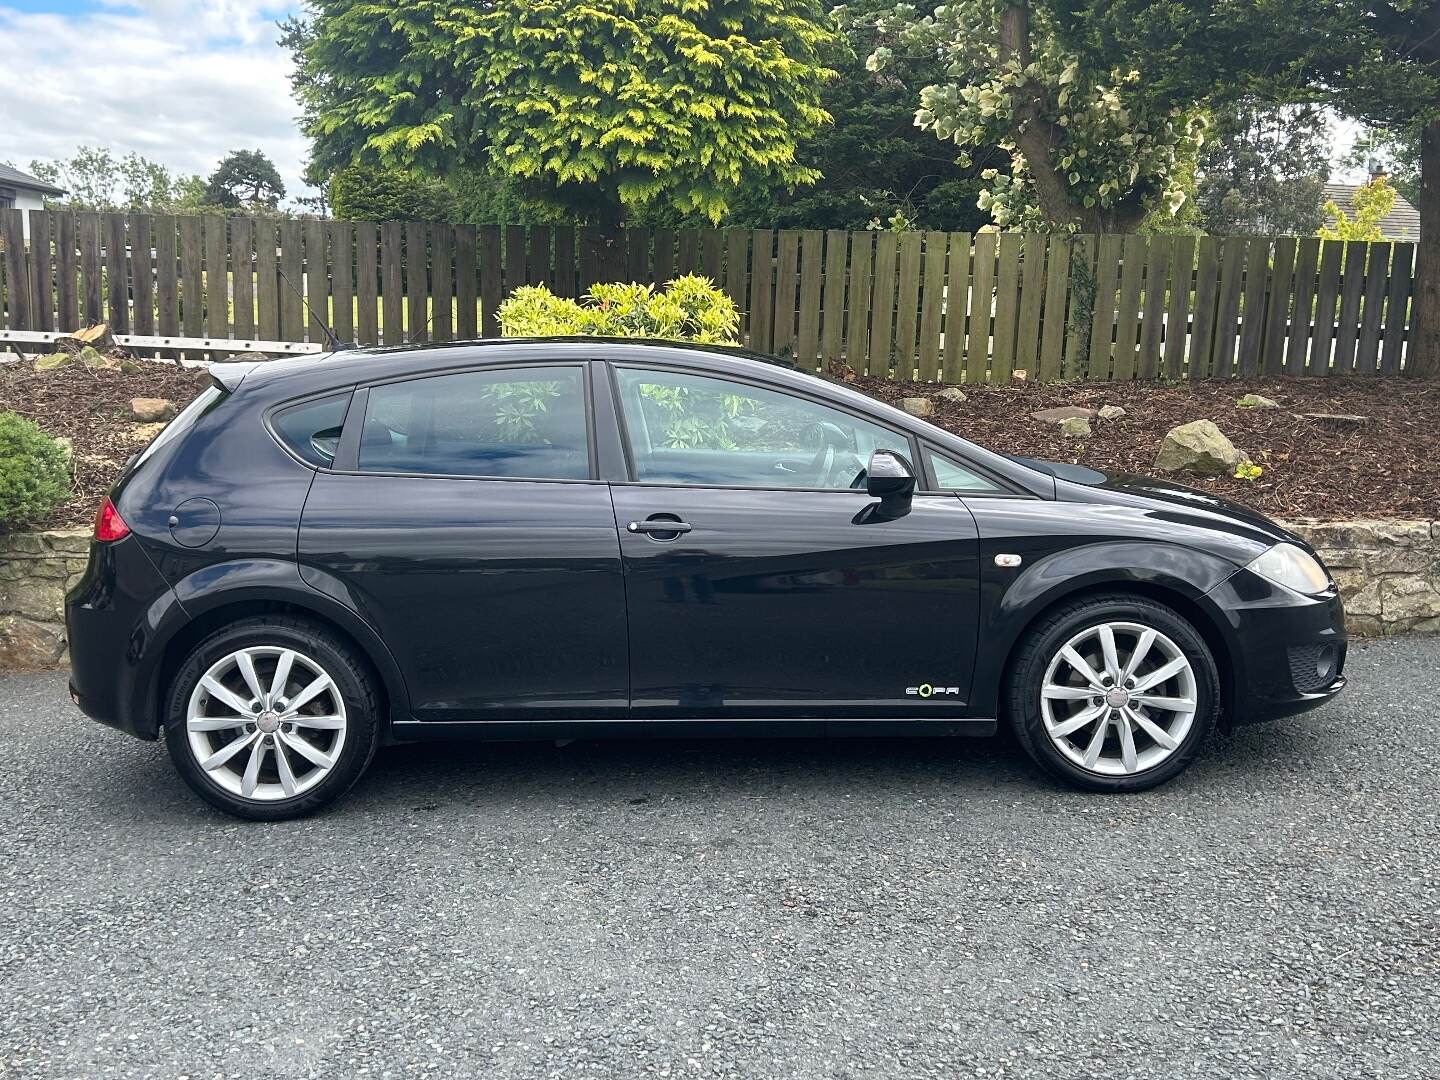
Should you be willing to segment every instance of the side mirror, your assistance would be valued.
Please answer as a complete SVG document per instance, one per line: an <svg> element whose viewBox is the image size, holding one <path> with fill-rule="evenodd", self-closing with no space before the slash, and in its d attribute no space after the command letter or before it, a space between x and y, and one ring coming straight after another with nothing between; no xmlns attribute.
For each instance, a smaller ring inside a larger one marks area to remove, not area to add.
<svg viewBox="0 0 1440 1080"><path fill-rule="evenodd" d="M895 451L878 449L871 454L867 468L867 495L881 500L875 515L884 520L892 520L909 513L916 485L912 467L906 458Z"/></svg>

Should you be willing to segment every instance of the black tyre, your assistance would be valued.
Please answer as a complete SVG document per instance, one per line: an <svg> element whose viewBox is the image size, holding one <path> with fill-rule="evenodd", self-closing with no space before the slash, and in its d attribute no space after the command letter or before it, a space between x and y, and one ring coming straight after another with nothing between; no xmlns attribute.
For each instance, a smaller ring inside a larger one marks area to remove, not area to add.
<svg viewBox="0 0 1440 1080"><path fill-rule="evenodd" d="M1208 646L1191 624L1172 609L1144 597L1116 594L1090 597L1061 606L1044 616L1023 638L1011 663L1007 707L1014 733L1029 755L1049 773L1075 786L1095 791L1140 791L1165 783L1189 766L1215 724L1221 700L1217 668Z"/></svg>
<svg viewBox="0 0 1440 1080"><path fill-rule="evenodd" d="M169 752L182 777L204 800L231 814L248 819L272 821L301 817L329 804L349 790L366 769L378 745L381 723L381 701L367 663L347 644L321 626L293 617L249 618L214 633L195 647L180 667L167 693L165 732Z"/></svg>

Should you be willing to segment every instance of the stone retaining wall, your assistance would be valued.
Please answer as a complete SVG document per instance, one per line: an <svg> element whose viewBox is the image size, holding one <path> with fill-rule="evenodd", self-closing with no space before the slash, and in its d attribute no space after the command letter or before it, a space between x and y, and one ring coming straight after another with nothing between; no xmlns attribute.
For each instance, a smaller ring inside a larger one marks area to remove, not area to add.
<svg viewBox="0 0 1440 1080"><path fill-rule="evenodd" d="M1412 632L1440 632L1440 522L1378 520L1331 523L1286 523L1318 550L1341 588L1351 635L1366 636ZM65 667L67 656L62 609L64 594L85 570L90 533L88 528L0 534L0 672Z"/></svg>
<svg viewBox="0 0 1440 1080"><path fill-rule="evenodd" d="M1440 521L1394 520L1357 520L1345 522L1319 523L1286 522L1287 527L1304 538L1319 553L1338 584L1346 607L1348 633L1357 636L1390 635L1411 632L1440 633Z"/></svg>
<svg viewBox="0 0 1440 1080"><path fill-rule="evenodd" d="M66 666L68 660L63 622L63 599L67 589L81 577L86 567L91 530L83 528L0 534L0 672L33 670Z"/></svg>

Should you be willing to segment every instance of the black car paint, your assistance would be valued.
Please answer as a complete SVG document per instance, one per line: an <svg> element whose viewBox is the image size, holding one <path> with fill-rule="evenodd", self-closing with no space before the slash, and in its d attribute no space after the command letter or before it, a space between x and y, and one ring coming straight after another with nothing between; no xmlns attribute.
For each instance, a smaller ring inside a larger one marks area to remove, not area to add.
<svg viewBox="0 0 1440 1080"><path fill-rule="evenodd" d="M288 606L332 623L355 641L380 676L391 712L390 737L563 735L583 731L686 728L809 731L912 730L981 734L994 730L1006 664L1026 625L1061 598L1104 587L1131 588L1170 602L1196 623L1226 672L1227 719L1235 723L1305 709L1338 691L1343 677L1318 695L1283 686L1286 642L1345 640L1339 598L1299 596L1242 568L1274 542L1304 543L1269 520L1179 486L1065 466L1039 467L982 448L841 386L739 353L657 343L573 339L471 343L350 352L329 357L215 366L215 381L231 393L181 437L157 446L111 493L133 535L115 544L93 544L89 568L67 603L75 695L87 714L145 739L157 737L163 687L186 650L233 615ZM867 518L864 492L675 487L631 483L609 371L614 363L713 372L828 403L904 433L921 488L910 513L892 522ZM374 382L504 363L586 364L592 396L590 482L365 475L354 469L357 422L348 420L334 469L314 469L264 432L270 413L300 400L354 390L357 405ZM919 447L929 444L994 481L1001 494L935 493ZM670 541L628 532L626 523L659 514L684 518L694 530ZM216 506L219 526L209 541L194 545L194 499ZM905 691L923 682L956 691L923 699ZM1022 556L1018 570L996 566L1000 553Z"/></svg>

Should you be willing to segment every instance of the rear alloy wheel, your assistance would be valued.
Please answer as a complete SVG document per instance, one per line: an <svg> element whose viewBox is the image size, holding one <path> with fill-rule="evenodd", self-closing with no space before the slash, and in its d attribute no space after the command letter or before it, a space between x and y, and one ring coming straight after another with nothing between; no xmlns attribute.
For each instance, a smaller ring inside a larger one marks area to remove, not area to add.
<svg viewBox="0 0 1440 1080"><path fill-rule="evenodd" d="M1169 608L1141 598L1103 597L1057 611L1034 630L1017 656L1010 703L1018 737L1032 757L1054 774L1080 786L1101 790L1140 790L1166 781L1188 766L1213 724L1219 699L1217 674L1209 650L1190 624Z"/></svg>
<svg viewBox="0 0 1440 1080"><path fill-rule="evenodd" d="M231 652L215 662L197 683L190 697L185 724L192 755L214 782L232 794L261 802L292 798L314 788L330 774L343 752L346 736L346 708L333 678L313 659L293 649L276 646L255 646Z"/></svg>
<svg viewBox="0 0 1440 1080"><path fill-rule="evenodd" d="M166 737L173 761L192 788L210 803L239 816L269 821L304 815L335 799L352 785L368 763L377 743L378 708L371 676L349 648L322 629L299 620L275 619L241 622L208 638L187 658L172 687Z"/></svg>

